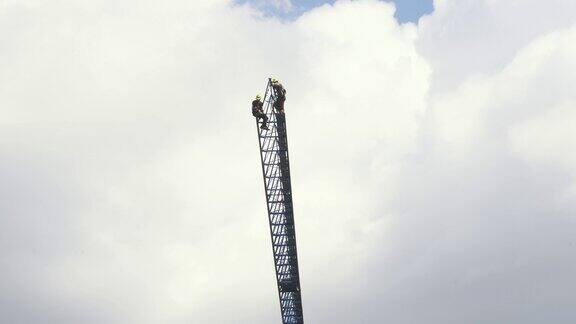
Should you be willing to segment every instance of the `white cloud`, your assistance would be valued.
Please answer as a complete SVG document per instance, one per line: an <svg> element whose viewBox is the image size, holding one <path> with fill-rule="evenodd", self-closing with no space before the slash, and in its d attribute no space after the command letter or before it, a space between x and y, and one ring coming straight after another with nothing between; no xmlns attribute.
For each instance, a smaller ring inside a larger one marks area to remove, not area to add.
<svg viewBox="0 0 576 324"><path fill-rule="evenodd" d="M575 144L576 136L574 126L576 122L575 102L566 102L558 107L549 107L550 111L545 112L543 115L526 121L511 129L511 140L513 147L520 155L528 160L566 169L573 171L576 164L576 156L572 148Z"/></svg>
<svg viewBox="0 0 576 324"><path fill-rule="evenodd" d="M291 0L269 0L266 2L270 2L275 8L288 12L292 11L294 8L294 6Z"/></svg>
<svg viewBox="0 0 576 324"><path fill-rule="evenodd" d="M576 2L563 0L542 1L538 0L507 1L497 0L434 0L435 14L424 16L421 21L419 49L434 67L434 81L433 88L438 91L449 90L457 86L471 76L478 74L487 74L496 73L509 63L519 51L530 43L537 37L559 29L567 28L574 23L574 17L572 13L576 11Z"/></svg>
<svg viewBox="0 0 576 324"><path fill-rule="evenodd" d="M555 0L550 11L537 1L435 1L437 11L418 26L396 24L393 5L377 1L341 1L315 9L291 23L263 17L249 6L234 6L228 1L123 2L63 1L5 2L0 8L0 64L1 162L0 267L0 320L13 323L269 323L279 320L253 120L247 109L251 96L263 90L266 76L278 76L288 88L287 104L305 316L311 322L411 323L516 322L571 322L570 285L575 263L570 261L574 204L569 197L574 181L573 130L574 33L573 2Z"/></svg>
<svg viewBox="0 0 576 324"><path fill-rule="evenodd" d="M549 166L561 168L571 172L576 172L576 156L571 148L576 146L576 94L573 86L576 81L576 37L576 25L569 29L553 33L536 41L516 63L523 65L519 72L532 74L531 80L536 85L529 88L521 99L525 100L524 106L531 113L510 128L509 134L512 150L528 161Z"/></svg>

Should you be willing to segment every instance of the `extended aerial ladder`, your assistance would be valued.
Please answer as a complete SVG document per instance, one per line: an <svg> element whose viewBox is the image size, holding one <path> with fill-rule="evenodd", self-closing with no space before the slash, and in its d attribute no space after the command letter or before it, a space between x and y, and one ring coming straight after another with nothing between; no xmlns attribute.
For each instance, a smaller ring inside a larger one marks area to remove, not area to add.
<svg viewBox="0 0 576 324"><path fill-rule="evenodd" d="M263 101L263 111L268 117L268 130L260 129L260 122L256 120L265 190L275 269L283 324L303 324L303 318L298 263L290 176L289 159L285 116L283 112L276 112L273 106L276 97L269 78Z"/></svg>

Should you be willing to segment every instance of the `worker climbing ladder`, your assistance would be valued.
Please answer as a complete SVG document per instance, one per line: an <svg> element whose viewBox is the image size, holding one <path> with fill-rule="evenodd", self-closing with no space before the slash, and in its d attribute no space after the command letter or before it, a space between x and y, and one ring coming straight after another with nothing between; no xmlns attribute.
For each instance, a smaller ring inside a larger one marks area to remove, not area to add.
<svg viewBox="0 0 576 324"><path fill-rule="evenodd" d="M283 324L303 324L303 317L300 286L292 196L285 114L276 112L273 106L276 97L269 78L263 101L263 111L268 118L268 131L259 127L261 122L257 119L257 127L268 214L277 283Z"/></svg>

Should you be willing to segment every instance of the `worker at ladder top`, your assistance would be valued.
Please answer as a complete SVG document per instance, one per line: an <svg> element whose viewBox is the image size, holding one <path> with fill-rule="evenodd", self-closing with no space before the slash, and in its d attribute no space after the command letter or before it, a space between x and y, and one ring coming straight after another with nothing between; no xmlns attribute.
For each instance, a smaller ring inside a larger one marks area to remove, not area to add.
<svg viewBox="0 0 576 324"><path fill-rule="evenodd" d="M284 103L286 99L286 91L282 84L276 79L272 79L271 83L272 87L274 90L276 101L275 99L274 106L279 113L284 113Z"/></svg>
<svg viewBox="0 0 576 324"><path fill-rule="evenodd" d="M261 100L261 96L257 95L253 101L252 104L252 115L258 119L262 119L262 124L260 128L265 130L269 130L267 124L268 118L264 112L263 111L263 103Z"/></svg>

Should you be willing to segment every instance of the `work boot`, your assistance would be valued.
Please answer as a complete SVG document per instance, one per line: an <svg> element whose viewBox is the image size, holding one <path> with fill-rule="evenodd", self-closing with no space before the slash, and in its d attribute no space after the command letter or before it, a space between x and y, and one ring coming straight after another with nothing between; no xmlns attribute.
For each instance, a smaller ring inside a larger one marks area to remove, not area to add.
<svg viewBox="0 0 576 324"><path fill-rule="evenodd" d="M263 125L262 124L260 128L264 130L269 130L268 126L264 124Z"/></svg>

